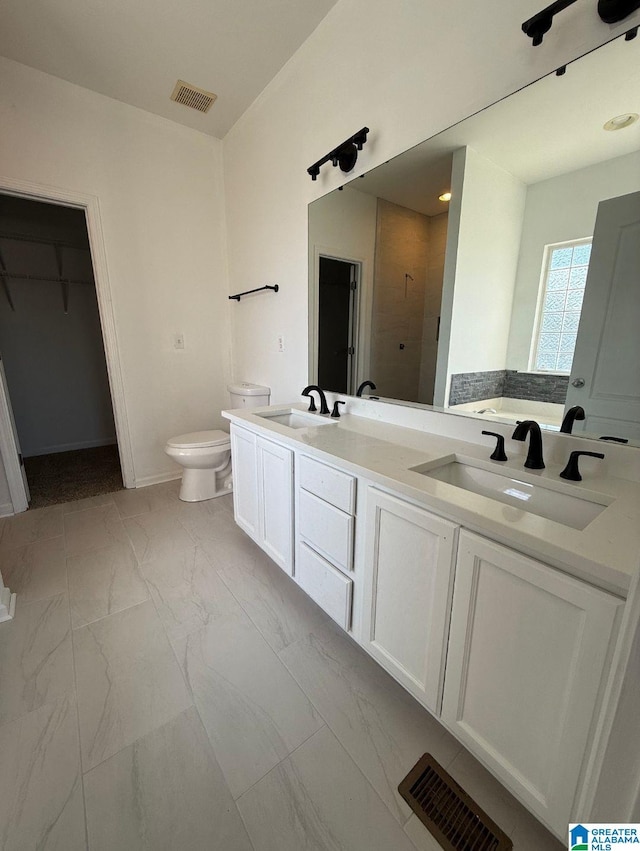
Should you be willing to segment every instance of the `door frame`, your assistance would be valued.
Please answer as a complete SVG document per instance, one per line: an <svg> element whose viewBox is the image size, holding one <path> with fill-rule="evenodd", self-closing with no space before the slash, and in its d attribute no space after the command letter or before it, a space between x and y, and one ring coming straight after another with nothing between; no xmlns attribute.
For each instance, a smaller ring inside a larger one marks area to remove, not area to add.
<svg viewBox="0 0 640 851"><path fill-rule="evenodd" d="M331 259L350 264L356 267L356 292L354 303L356 310L355 324L353 335L356 350L351 370L353 384L357 386L368 372L370 343L369 338L371 307L368 300L368 294L364 293L365 259L353 256L346 256L330 248L314 244L309 281L309 383L317 383L318 376L319 294L320 258Z"/></svg>
<svg viewBox="0 0 640 851"><path fill-rule="evenodd" d="M91 258L110 389L123 482L126 488L135 487L135 471L117 334L99 203L97 196L0 175L0 193L41 202L84 210L89 241ZM3 393L0 402L0 453L4 465L14 513L25 511L28 507L8 411L8 402Z"/></svg>

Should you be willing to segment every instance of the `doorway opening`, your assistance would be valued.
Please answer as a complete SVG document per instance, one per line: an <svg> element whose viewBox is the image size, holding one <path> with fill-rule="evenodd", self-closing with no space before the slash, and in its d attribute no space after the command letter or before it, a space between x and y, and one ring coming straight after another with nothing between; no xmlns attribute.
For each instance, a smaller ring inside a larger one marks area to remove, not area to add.
<svg viewBox="0 0 640 851"><path fill-rule="evenodd" d="M13 432L12 439L3 443L3 457L8 449L17 451L26 501L34 508L100 495L123 487L123 482L109 378L85 209L0 193L0 373L2 404Z"/></svg>
<svg viewBox="0 0 640 851"><path fill-rule="evenodd" d="M333 258L321 255L319 259L318 298L318 336L317 379L320 386L334 391L351 395L355 392L357 353L358 289L360 269L359 264L346 260Z"/></svg>

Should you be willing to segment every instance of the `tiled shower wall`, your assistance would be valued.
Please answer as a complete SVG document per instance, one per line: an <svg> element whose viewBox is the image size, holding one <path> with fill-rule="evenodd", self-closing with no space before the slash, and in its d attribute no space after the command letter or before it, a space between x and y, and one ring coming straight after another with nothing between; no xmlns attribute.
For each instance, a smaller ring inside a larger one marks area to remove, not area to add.
<svg viewBox="0 0 640 851"><path fill-rule="evenodd" d="M371 346L371 372L380 395L403 400L432 402L437 350L437 327L440 308L446 234L446 214L432 218L379 198L377 216Z"/></svg>
<svg viewBox="0 0 640 851"><path fill-rule="evenodd" d="M449 402L450 406L474 402L490 398L504 397L558 404L564 404L568 387L569 376L552 375L518 372L514 370L497 370L485 372L464 373L452 375Z"/></svg>

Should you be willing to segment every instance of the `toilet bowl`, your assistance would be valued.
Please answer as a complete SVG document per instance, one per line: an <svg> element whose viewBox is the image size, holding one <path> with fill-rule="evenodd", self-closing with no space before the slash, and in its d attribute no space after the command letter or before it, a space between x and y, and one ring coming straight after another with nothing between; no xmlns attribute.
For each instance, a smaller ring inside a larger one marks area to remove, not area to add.
<svg viewBox="0 0 640 851"><path fill-rule="evenodd" d="M194 502L211 499L232 492L231 457L230 435L220 429L183 434L170 439L165 446L165 453L183 468L182 483L179 496L182 501ZM243 382L228 385L232 408L249 408L269 405L270 387Z"/></svg>
<svg viewBox="0 0 640 851"><path fill-rule="evenodd" d="M232 492L231 463L231 450L230 437L226 432L219 430L211 430L184 434L170 439L167 443L165 449L166 454L183 467L182 483L179 498L184 501L193 502L211 499Z"/></svg>

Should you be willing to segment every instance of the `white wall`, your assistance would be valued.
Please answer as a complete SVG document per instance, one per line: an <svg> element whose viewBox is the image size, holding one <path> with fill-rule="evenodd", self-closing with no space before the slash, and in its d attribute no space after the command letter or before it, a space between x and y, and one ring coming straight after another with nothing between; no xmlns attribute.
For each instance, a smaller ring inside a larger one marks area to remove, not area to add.
<svg viewBox="0 0 640 851"><path fill-rule="evenodd" d="M468 147L454 155L452 181L458 189L450 204L450 223L447 242L452 248L451 256L447 256L444 288L450 292L443 297L443 304L451 304L450 320L443 310L442 324L449 327L449 346L446 361L446 386L448 391L451 375L468 372L500 370L505 368L516 273L526 192L523 182ZM457 177L458 169L462 169L462 184ZM445 368L443 363L438 365L438 374ZM457 236L452 232L457 227Z"/></svg>
<svg viewBox="0 0 640 851"><path fill-rule="evenodd" d="M405 0L391 5L385 0L340 0L306 42L225 137L224 150L231 291L276 282L282 287L279 295L265 293L234 306L234 377L271 385L274 401L297 398L307 379L307 204L345 180L340 171L327 164L314 184L305 169L362 126L371 128L370 138L358 160L354 174L362 173L621 32L640 20L640 11L613 28L598 19L595 4L576 4L559 15L542 45L534 49L521 30L521 23L533 14L530 0L441 3L434 0ZM285 335L286 352L277 351L277 334Z"/></svg>
<svg viewBox="0 0 640 851"><path fill-rule="evenodd" d="M137 483L149 482L178 472L162 451L167 437L183 432L223 426L219 411L227 405L226 383L229 373L229 310L224 231L224 205L220 141L5 59L0 59L0 188L3 176L96 196L99 200ZM172 338L177 331L185 334L185 351L175 351Z"/></svg>
<svg viewBox="0 0 640 851"><path fill-rule="evenodd" d="M546 245L593 235L599 201L640 190L640 152L636 152L528 186L516 283L516 288L507 360L507 368L528 371L528 362L535 321L544 250Z"/></svg>

